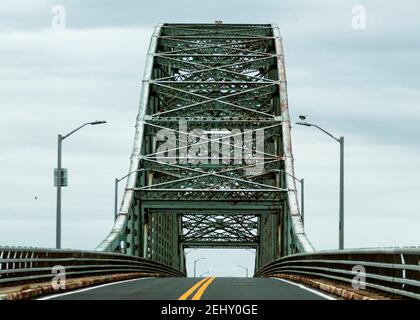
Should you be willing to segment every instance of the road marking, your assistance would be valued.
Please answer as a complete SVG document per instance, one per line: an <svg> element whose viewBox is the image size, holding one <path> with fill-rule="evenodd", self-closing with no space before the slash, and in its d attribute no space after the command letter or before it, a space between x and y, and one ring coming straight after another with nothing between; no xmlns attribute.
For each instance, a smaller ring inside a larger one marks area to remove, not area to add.
<svg viewBox="0 0 420 320"><path fill-rule="evenodd" d="M185 300L199 287L209 279L210 279L210 277L206 277L204 278L198 282L183 294L177 299L179 300Z"/></svg>
<svg viewBox="0 0 420 320"><path fill-rule="evenodd" d="M140 278L125 280L98 285L91 287L85 288L64 293L56 294L44 297L35 300L47 300L52 299L63 296L84 292L108 286L117 284L130 282L154 278L155 277L143 277L145 278Z"/></svg>
<svg viewBox="0 0 420 320"><path fill-rule="evenodd" d="M203 284L192 298L191 300L200 300L200 299L204 292L207 288L214 280L217 277L211 277Z"/></svg>
<svg viewBox="0 0 420 320"><path fill-rule="evenodd" d="M318 291L307 287L301 284L297 283L287 280L279 278L274 278L273 276L272 280L273 279L285 282L296 286L300 288L316 294L328 300L337 300L337 299L333 297L326 294L322 293Z"/></svg>

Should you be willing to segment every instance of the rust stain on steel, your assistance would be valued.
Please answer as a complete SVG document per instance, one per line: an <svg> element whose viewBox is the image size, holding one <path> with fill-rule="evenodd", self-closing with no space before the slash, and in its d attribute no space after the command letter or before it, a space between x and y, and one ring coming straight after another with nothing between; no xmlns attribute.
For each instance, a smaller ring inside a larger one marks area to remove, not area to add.
<svg viewBox="0 0 420 320"><path fill-rule="evenodd" d="M60 293L76 289L112 282L137 278L152 277L159 277L159 274L134 272L136 273L124 273L109 275L96 276L77 278L70 278L66 279L66 288L62 290L57 290L52 287L51 281L31 284L26 284L10 287L0 288L0 300L20 300L31 299L47 295Z"/></svg>
<svg viewBox="0 0 420 320"><path fill-rule="evenodd" d="M345 283L331 281L322 279L299 275L291 274L277 274L272 276L274 277L284 279L303 284L318 290L345 300L404 300L408 299L401 296L388 294L371 289L363 290L358 290L353 288L349 285Z"/></svg>

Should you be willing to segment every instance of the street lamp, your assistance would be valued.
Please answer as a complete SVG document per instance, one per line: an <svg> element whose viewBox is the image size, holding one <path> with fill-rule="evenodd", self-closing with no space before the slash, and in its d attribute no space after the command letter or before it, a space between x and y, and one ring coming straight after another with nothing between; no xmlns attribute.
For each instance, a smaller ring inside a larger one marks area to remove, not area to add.
<svg viewBox="0 0 420 320"><path fill-rule="evenodd" d="M114 221L117 217L118 211L117 205L118 207L118 183L120 182L131 175L132 174L136 172L140 172L145 170L143 169L139 169L141 170L135 170L130 172L121 178L120 179L116 178L115 177L114 195Z"/></svg>
<svg viewBox="0 0 420 320"><path fill-rule="evenodd" d="M197 262L201 260L205 259L207 258L204 257L194 260L194 279L196 276L196 266Z"/></svg>
<svg viewBox="0 0 420 320"><path fill-rule="evenodd" d="M294 179L294 180L299 182L301 186L301 215L302 223L304 223L304 179L302 178L300 179L289 173L284 170L279 170L279 171L284 173L284 174L288 175Z"/></svg>
<svg viewBox="0 0 420 320"><path fill-rule="evenodd" d="M204 276L205 275L210 273L208 269L207 271L202 274L200 274L199 278L200 276L200 278Z"/></svg>
<svg viewBox="0 0 420 320"><path fill-rule="evenodd" d="M57 178L56 182L57 190L57 198L56 219L56 248L59 249L61 248L61 198L62 176L61 160L62 156L62 141L77 131L84 127L88 125L94 125L105 124L107 121L94 121L92 122L88 122L80 126L72 131L66 135L62 136L60 133L58 136L58 147L57 170Z"/></svg>
<svg viewBox="0 0 420 320"><path fill-rule="evenodd" d="M344 249L344 137L337 138L330 133L315 124L306 122L306 117L302 115L299 117L301 121L296 123L298 125L306 126L310 127L314 127L320 130L332 138L340 144L340 188L339 209L339 248L340 250Z"/></svg>
<svg viewBox="0 0 420 320"><path fill-rule="evenodd" d="M238 265L238 267L245 269L246 273L246 277L248 278L248 268L241 265Z"/></svg>
<svg viewBox="0 0 420 320"><path fill-rule="evenodd" d="M196 248L192 248L188 251L184 250L184 254L186 255L190 253L195 250L198 250Z"/></svg>

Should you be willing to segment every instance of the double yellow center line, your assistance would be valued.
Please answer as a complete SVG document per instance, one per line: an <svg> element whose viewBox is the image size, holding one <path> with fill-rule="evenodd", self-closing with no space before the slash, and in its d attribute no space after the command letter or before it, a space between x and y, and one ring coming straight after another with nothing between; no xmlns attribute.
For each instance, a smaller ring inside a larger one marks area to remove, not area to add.
<svg viewBox="0 0 420 320"><path fill-rule="evenodd" d="M209 285L213 282L216 277L206 277L198 282L179 297L178 300L186 300L195 292L194 296L190 299L193 300L200 300L201 297Z"/></svg>

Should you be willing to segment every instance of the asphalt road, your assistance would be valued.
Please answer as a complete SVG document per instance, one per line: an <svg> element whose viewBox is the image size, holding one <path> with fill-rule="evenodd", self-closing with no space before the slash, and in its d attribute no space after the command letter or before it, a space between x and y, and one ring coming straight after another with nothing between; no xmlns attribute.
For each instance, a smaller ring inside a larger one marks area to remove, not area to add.
<svg viewBox="0 0 420 320"><path fill-rule="evenodd" d="M148 278L122 281L117 283L106 284L47 297L42 299L63 300L323 300L328 299L328 297L311 289L295 284L278 279L264 278L221 278L208 277L204 278Z"/></svg>

